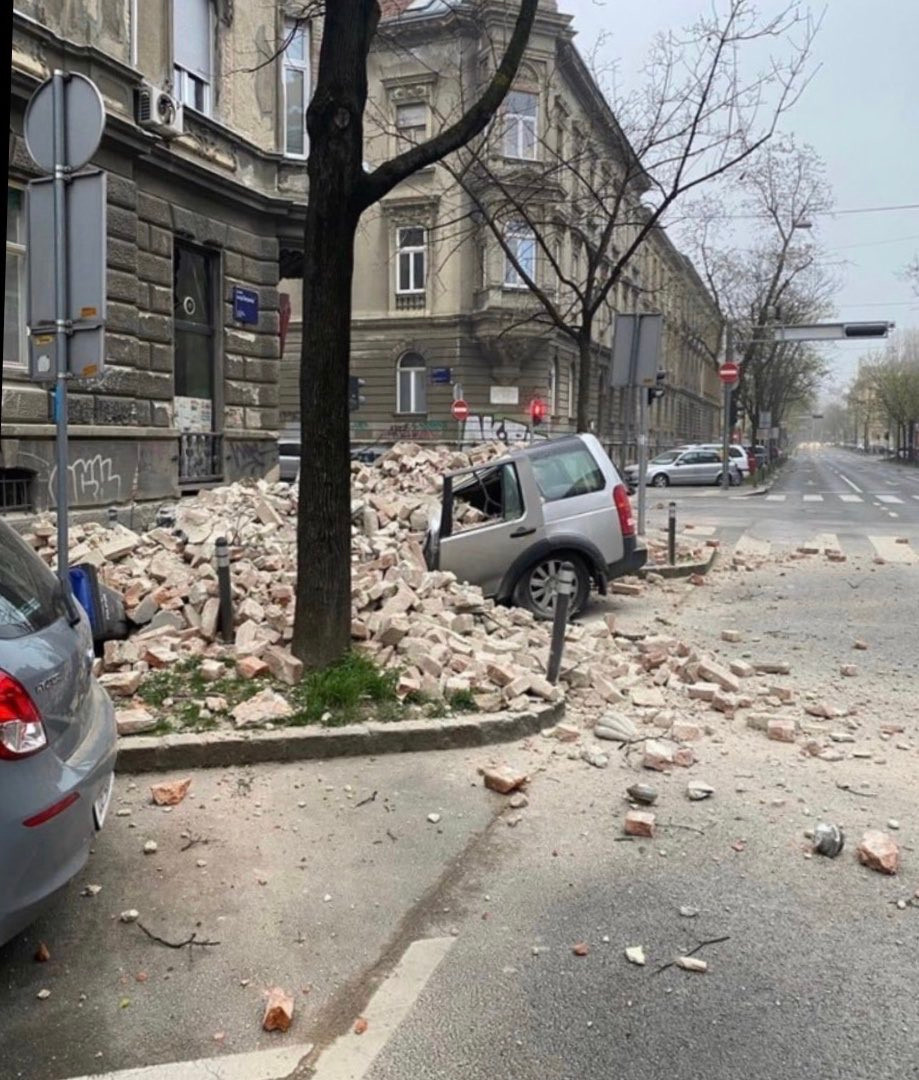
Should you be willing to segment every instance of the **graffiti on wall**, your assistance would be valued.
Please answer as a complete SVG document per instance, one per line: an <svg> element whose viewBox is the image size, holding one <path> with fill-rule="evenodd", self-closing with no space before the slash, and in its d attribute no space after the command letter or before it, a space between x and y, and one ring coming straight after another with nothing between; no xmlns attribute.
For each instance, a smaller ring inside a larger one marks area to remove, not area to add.
<svg viewBox="0 0 919 1080"><path fill-rule="evenodd" d="M244 440L226 439L226 456L228 479L261 478L277 463L277 444L263 440Z"/></svg>

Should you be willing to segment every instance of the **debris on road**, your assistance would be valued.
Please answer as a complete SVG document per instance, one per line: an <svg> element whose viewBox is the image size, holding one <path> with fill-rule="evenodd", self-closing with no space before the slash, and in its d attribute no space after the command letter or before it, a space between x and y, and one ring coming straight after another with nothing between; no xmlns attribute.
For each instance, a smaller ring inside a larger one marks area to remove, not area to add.
<svg viewBox="0 0 919 1080"><path fill-rule="evenodd" d="M856 853L861 863L878 872L894 876L898 871L900 863L900 853L898 845L888 834L878 830L867 830L864 834L856 849Z"/></svg>
<svg viewBox="0 0 919 1080"><path fill-rule="evenodd" d="M705 961L696 957L687 955L677 958L676 965L684 970L692 972L703 973L708 972L708 963Z"/></svg>
<svg viewBox="0 0 919 1080"><path fill-rule="evenodd" d="M365 1017L359 1017L354 1021L353 1030L354 1034L361 1035L367 1031L369 1025Z"/></svg>
<svg viewBox="0 0 919 1080"><path fill-rule="evenodd" d="M625 955L627 960L632 964L639 966L645 966L647 962L645 954L642 946L634 946L625 948Z"/></svg>
<svg viewBox="0 0 919 1080"><path fill-rule="evenodd" d="M288 994L281 988L276 987L269 990L262 1025L264 1031L277 1031L286 1032L290 1028L294 1010L294 1001L292 996Z"/></svg>
<svg viewBox="0 0 919 1080"><path fill-rule="evenodd" d="M509 794L524 786L528 780L527 774L519 770L506 766L480 768L479 772L482 776L485 787L500 794Z"/></svg>
<svg viewBox="0 0 919 1080"><path fill-rule="evenodd" d="M45 963L49 961L51 957L50 951L44 942L40 942L34 955L34 961L41 963Z"/></svg>
<svg viewBox="0 0 919 1080"><path fill-rule="evenodd" d="M101 891L102 887L100 884L88 884L83 888L82 893L83 896L94 897Z"/></svg>
<svg viewBox="0 0 919 1080"><path fill-rule="evenodd" d="M572 949L573 954L579 957L586 957L589 953L589 947L585 942L581 942L574 945Z"/></svg>
<svg viewBox="0 0 919 1080"><path fill-rule="evenodd" d="M51 995L51 991L46 988L42 988L37 992L36 997L40 1000L44 1000L48 999Z"/></svg>
<svg viewBox="0 0 919 1080"><path fill-rule="evenodd" d="M817 823L813 833L813 841L814 851L818 854L833 858L837 857L843 850L845 839L843 830L837 825L828 823Z"/></svg>
<svg viewBox="0 0 919 1080"><path fill-rule="evenodd" d="M658 793L656 789L650 785L641 783L636 783L627 788L627 794L630 800L646 805L653 805L656 801L658 797Z"/></svg>
<svg viewBox="0 0 919 1080"><path fill-rule="evenodd" d="M652 838L655 833L655 815L647 811L631 810L625 815L624 826L624 831L626 835Z"/></svg>
<svg viewBox="0 0 919 1080"><path fill-rule="evenodd" d="M441 820L441 814L434 812L427 814L427 821L432 824L438 824Z"/></svg>
<svg viewBox="0 0 919 1080"><path fill-rule="evenodd" d="M180 780L164 781L152 785L150 789L153 802L159 806L175 806L182 802L188 791L192 781L191 776Z"/></svg>
<svg viewBox="0 0 919 1080"><path fill-rule="evenodd" d="M139 911L136 909L126 909L120 913L119 920L124 923L129 923L136 922L139 917Z"/></svg>
<svg viewBox="0 0 919 1080"><path fill-rule="evenodd" d="M153 840L147 840L143 846L143 853L149 855L157 852L158 848L157 842Z"/></svg>
<svg viewBox="0 0 919 1080"><path fill-rule="evenodd" d="M687 786L686 793L688 798L692 801L701 801L710 798L714 793L715 789L706 783L699 781L691 781Z"/></svg>

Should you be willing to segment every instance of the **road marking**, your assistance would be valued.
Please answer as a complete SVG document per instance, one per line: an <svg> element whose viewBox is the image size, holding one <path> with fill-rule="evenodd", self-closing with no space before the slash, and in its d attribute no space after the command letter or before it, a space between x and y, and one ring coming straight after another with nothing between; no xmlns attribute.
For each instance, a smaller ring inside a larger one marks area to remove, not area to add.
<svg viewBox="0 0 919 1080"><path fill-rule="evenodd" d="M784 502L786 499L786 494L770 494L766 496L766 501ZM919 495L915 497L919 500Z"/></svg>
<svg viewBox="0 0 919 1080"><path fill-rule="evenodd" d="M919 494L913 494L912 497L918 501L919 501Z"/></svg>
<svg viewBox="0 0 919 1080"><path fill-rule="evenodd" d="M810 495L807 494L803 496L803 501L814 502L820 502L824 501L823 496L818 494Z"/></svg>
<svg viewBox="0 0 919 1080"><path fill-rule="evenodd" d="M312 1050L312 1043L294 1046L180 1062L175 1062L80 1077L72 1080L273 1080L277 1077L289 1075Z"/></svg>
<svg viewBox="0 0 919 1080"><path fill-rule="evenodd" d="M841 551L841 549L837 535L830 533L822 533L816 535L813 539L808 542L808 546L817 547L822 553L828 550L837 551Z"/></svg>
<svg viewBox="0 0 919 1080"><path fill-rule="evenodd" d="M851 503L859 503L863 501L861 496L859 495L848 493L841 493L839 497L841 501Z"/></svg>
<svg viewBox="0 0 919 1080"><path fill-rule="evenodd" d="M868 538L878 555L884 558L886 562L905 564L914 564L919 562L919 557L909 544L900 544L896 542L896 537L890 536L869 536Z"/></svg>
<svg viewBox="0 0 919 1080"><path fill-rule="evenodd" d="M880 502L890 504L900 504L904 501L897 496L889 495L878 495L877 497Z"/></svg>
<svg viewBox="0 0 919 1080"><path fill-rule="evenodd" d="M455 937L418 940L409 946L395 970L376 992L363 1013L368 1025L365 1033L359 1036L350 1031L341 1037L321 1056L313 1076L313 1080L359 1080L366 1075L379 1053L409 1014L428 981L455 942Z"/></svg>
<svg viewBox="0 0 919 1080"><path fill-rule="evenodd" d="M745 533L740 538L734 548L734 554L747 555L754 557L768 557L771 550L771 544L767 541L759 540Z"/></svg>
<svg viewBox="0 0 919 1080"><path fill-rule="evenodd" d="M839 475L842 480L846 483L856 492L861 493L862 489L861 489L844 475L840 473Z"/></svg>

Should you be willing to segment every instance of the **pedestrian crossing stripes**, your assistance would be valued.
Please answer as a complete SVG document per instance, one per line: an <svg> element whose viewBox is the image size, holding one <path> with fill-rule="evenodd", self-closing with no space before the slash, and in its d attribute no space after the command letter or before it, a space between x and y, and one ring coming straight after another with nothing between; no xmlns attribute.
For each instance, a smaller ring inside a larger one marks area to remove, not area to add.
<svg viewBox="0 0 919 1080"><path fill-rule="evenodd" d="M728 526L719 529L718 533L722 548L739 556L758 559L786 554L802 547L821 556L829 554L841 555L847 558L881 558L885 563L904 565L919 565L919 540L915 545L895 535L867 535L860 533L839 534L827 532L808 537L803 532L796 540L771 541L752 535L750 531Z"/></svg>
<svg viewBox="0 0 919 1080"><path fill-rule="evenodd" d="M848 493L842 493L839 497L843 502L847 502L851 503L856 502L863 502L862 497L859 495Z"/></svg>
<svg viewBox="0 0 919 1080"><path fill-rule="evenodd" d="M877 498L879 502L890 504L900 504L904 501L897 496L889 495L878 495Z"/></svg>
<svg viewBox="0 0 919 1080"><path fill-rule="evenodd" d="M818 494L805 494L802 499L807 502L820 502L824 501L822 495Z"/></svg>
<svg viewBox="0 0 919 1080"><path fill-rule="evenodd" d="M905 504L910 498L919 502L919 494L914 494L898 496L894 495L865 493L842 492L804 493L800 492L782 493L770 493L765 495L764 499L765 503L781 503L801 501L807 503L831 503L837 500L843 503L852 504L871 502L889 507Z"/></svg>

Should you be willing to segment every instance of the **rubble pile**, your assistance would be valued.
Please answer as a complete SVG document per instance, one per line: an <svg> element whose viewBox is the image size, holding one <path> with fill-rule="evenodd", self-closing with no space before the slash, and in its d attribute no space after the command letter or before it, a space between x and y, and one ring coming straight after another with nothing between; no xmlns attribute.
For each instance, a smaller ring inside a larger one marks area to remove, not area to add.
<svg viewBox="0 0 919 1080"><path fill-rule="evenodd" d="M399 694L441 700L469 694L480 711L521 710L538 701L557 702L567 689L589 714L601 712L610 705L631 705L654 714L665 706L661 689L691 673L693 686L711 675L700 658L676 640L649 638L636 642L616 633L614 621L569 626L559 687L548 683L549 627L522 609L498 607L477 588L457 582L453 573L427 570L422 545L432 508L438 507L442 473L489 460L506 452L501 444L482 445L467 453L403 443L392 448L375 464L352 463L352 640L379 663L400 668ZM302 665L289 651L294 612L297 486L260 481L208 490L176 505L160 525L140 534L118 524L73 526L71 562L95 564L101 580L121 594L134 631L127 640L106 642L101 681L124 706L125 732L151 728L157 720L133 698L146 672L166 668L180 660L198 658L201 677L210 682L229 674L248 680L268 674L291 685L301 678ZM236 640L231 646L218 639L219 606L215 546L221 536L229 542ZM282 697L267 690L231 713L237 727L282 719L291 712ZM681 705L691 708L693 696L726 713L734 709L735 677L712 678L711 694L681 694ZM55 529L40 519L26 537L49 563L54 559ZM633 578L613 583L616 590L639 596L647 587ZM674 755L681 763L692 752Z"/></svg>

